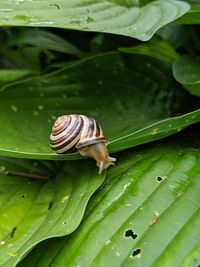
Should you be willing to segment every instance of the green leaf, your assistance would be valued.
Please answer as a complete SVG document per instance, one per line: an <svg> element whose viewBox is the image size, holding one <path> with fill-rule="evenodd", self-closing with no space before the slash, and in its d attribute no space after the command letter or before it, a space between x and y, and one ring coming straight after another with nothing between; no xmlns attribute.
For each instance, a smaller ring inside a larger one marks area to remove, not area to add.
<svg viewBox="0 0 200 267"><path fill-rule="evenodd" d="M152 1L141 7L139 7L137 2L127 1L124 0L120 1L115 0L111 1L99 0L94 1L90 0L84 2L80 0L75 1L71 0L63 2L62 0L59 0L55 3L47 1L48 0L35 2L29 1L13 1L1 0L0 3L0 24L3 26L32 26L55 27L79 30L111 33L129 36L145 41L151 38L156 31L163 26L180 17L188 11L190 7L187 3L179 1L171 0L166 1L160 0L156 1Z"/></svg>
<svg viewBox="0 0 200 267"><path fill-rule="evenodd" d="M186 41L190 38L188 35L188 28L187 26L174 23L171 23L161 28L157 33L161 38L167 42L175 49L176 49L184 45Z"/></svg>
<svg viewBox="0 0 200 267"><path fill-rule="evenodd" d="M185 102L181 102L184 92L177 90L170 72L170 67L159 60L147 56L113 53L103 54L71 64L63 70L47 75L27 80L5 88L0 93L0 151L1 155L38 159L71 159L80 158L79 154L75 153L59 155L52 151L49 145L49 138L52 125L57 116L65 114L82 114L93 116L102 126L111 152L118 151L170 135L189 125L200 121L200 110L175 117L176 113L185 111Z"/></svg>
<svg viewBox="0 0 200 267"><path fill-rule="evenodd" d="M68 235L76 229L82 218L88 201L91 196L102 183L104 179L104 175L97 175L97 170L93 162L88 161L78 163L80 168L77 168L77 164L70 162L70 164L65 163L63 168L54 162L40 162L6 158L0 158L0 208L1 212L0 229L0 266L15 266L24 256L31 249L39 242L48 238L59 236ZM26 178L21 176L28 176L34 174L56 176L55 179L45 180L47 181Z"/></svg>
<svg viewBox="0 0 200 267"><path fill-rule="evenodd" d="M178 23L187 24L200 24L200 4L198 0L188 0L186 1L190 4L191 8L186 14L177 20Z"/></svg>
<svg viewBox="0 0 200 267"><path fill-rule="evenodd" d="M198 96L200 96L200 60L199 60L188 55L184 56L179 57L175 62L174 62L172 70L173 70L173 74L176 80L183 85L183 87L187 90L192 94Z"/></svg>
<svg viewBox="0 0 200 267"><path fill-rule="evenodd" d="M21 263L20 267L27 266L64 266L111 266L115 267L126 266L197 266L200 259L199 253L200 235L199 223L200 217L200 150L165 143L154 147L136 151L120 157L118 164L107 172L107 177L103 185L89 203L84 219L78 229L67 238L46 241L34 249L32 253Z"/></svg>
<svg viewBox="0 0 200 267"><path fill-rule="evenodd" d="M23 69L2 69L4 70L0 70L0 89L5 86L9 84L17 81L20 80L24 79L34 74L33 73L33 72L29 70Z"/></svg>
<svg viewBox="0 0 200 267"><path fill-rule="evenodd" d="M51 50L64 53L80 56L80 51L74 45L55 34L50 32L49 31L36 28L34 29L27 28L27 29L22 28L22 30L18 32L13 32L12 34L12 38L10 38L9 46L10 45L15 45L22 46L27 45L36 46L36 47L41 49L42 50Z"/></svg>
<svg viewBox="0 0 200 267"><path fill-rule="evenodd" d="M177 59L178 55L177 53L172 46L168 43L166 41L153 39L154 40L150 40L148 43L139 45L137 46L125 48L119 48L119 51L124 52L126 53L147 55L158 59L168 64L171 64Z"/></svg>

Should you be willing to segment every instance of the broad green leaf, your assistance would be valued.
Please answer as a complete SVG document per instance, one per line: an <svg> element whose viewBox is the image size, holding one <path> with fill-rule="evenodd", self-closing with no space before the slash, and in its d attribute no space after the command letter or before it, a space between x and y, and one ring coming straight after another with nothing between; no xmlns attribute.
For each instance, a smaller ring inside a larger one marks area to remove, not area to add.
<svg viewBox="0 0 200 267"><path fill-rule="evenodd" d="M191 8L186 14L177 20L178 23L187 24L200 24L200 5L199 0L188 0L186 1L190 4Z"/></svg>
<svg viewBox="0 0 200 267"><path fill-rule="evenodd" d="M200 60L197 59L190 56L183 56L181 57L180 57L174 62L173 67L173 74L176 80L183 85L184 88L188 90L191 94L198 96L200 96Z"/></svg>
<svg viewBox="0 0 200 267"><path fill-rule="evenodd" d="M17 81L20 80L24 79L34 74L30 70L22 69L0 69L0 89L4 86L8 85L9 84Z"/></svg>
<svg viewBox="0 0 200 267"><path fill-rule="evenodd" d="M87 162L65 163L63 167L53 162L40 162L6 158L0 158L0 208L1 212L0 229L0 266L15 266L24 256L31 249L39 242L48 238L59 236L67 235L74 231L80 223L88 201L91 196L101 184L105 175L97 175L97 170L94 162L88 161ZM22 177L31 174L54 176L51 180L38 180Z"/></svg>
<svg viewBox="0 0 200 267"><path fill-rule="evenodd" d="M199 226L200 214L200 150L165 143L154 147L136 151L120 157L118 164L107 172L107 177L103 185L89 203L84 219L78 229L67 238L46 241L34 249L32 253L21 263L19 267L28 266L64 266L108 266L112 267L131 266L150 266L154 267L161 266L197 266L200 260L199 248L200 240L200 230Z"/></svg>
<svg viewBox="0 0 200 267"><path fill-rule="evenodd" d="M187 26L174 23L171 23L161 28L157 33L161 38L167 42L175 49L179 48L179 47L183 46L188 39L188 28Z"/></svg>
<svg viewBox="0 0 200 267"><path fill-rule="evenodd" d="M132 47L124 48L119 48L119 51L127 53L136 54L140 54L150 56L158 59L168 64L171 64L177 59L178 55L177 53L172 46L169 45L166 41L153 39L147 43Z"/></svg>
<svg viewBox="0 0 200 267"><path fill-rule="evenodd" d="M82 114L93 116L102 126L111 152L118 151L170 135L189 125L200 121L200 109L177 117L176 112L184 112L186 103L182 101L184 91L178 90L171 75L169 66L158 60L147 56L113 53L108 53L73 63L64 69L45 76L37 77L13 85L5 88L0 93L0 154L9 156L42 159L71 159L80 158L78 153L59 155L52 151L49 145L49 138L52 125L57 116L65 114Z"/></svg>
<svg viewBox="0 0 200 267"><path fill-rule="evenodd" d="M0 0L0 24L3 26L33 26L37 27L41 26L46 27L56 27L70 29L87 31L104 32L130 36L145 41L151 38L156 31L163 26L185 14L190 8L188 4L184 2L172 0L164 1L165 0L152 1L141 7L139 7L138 2L126 1L125 0L119 1L115 0L111 1L99 0L91 1L71 0L65 1L59 0L54 3L46 0L42 1L14 1Z"/></svg>
<svg viewBox="0 0 200 267"><path fill-rule="evenodd" d="M55 34L50 32L49 31L36 28L33 29L29 28L25 29L23 27L22 30L17 32L13 32L10 39L9 45L19 45L17 46L23 45L21 46L27 45L36 46L36 47L41 49L42 50L51 50L55 51L74 55L78 56L80 55L80 51L74 45Z"/></svg>

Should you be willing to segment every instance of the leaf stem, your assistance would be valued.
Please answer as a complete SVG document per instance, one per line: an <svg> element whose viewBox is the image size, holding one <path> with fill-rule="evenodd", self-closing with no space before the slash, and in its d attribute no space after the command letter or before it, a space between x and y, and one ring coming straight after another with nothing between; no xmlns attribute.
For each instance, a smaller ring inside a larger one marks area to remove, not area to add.
<svg viewBox="0 0 200 267"><path fill-rule="evenodd" d="M46 180L51 178L48 176L46 176L35 174L26 173L22 172L10 171L6 171L5 175L6 173L6 175L15 176L30 178L37 179L39 179Z"/></svg>

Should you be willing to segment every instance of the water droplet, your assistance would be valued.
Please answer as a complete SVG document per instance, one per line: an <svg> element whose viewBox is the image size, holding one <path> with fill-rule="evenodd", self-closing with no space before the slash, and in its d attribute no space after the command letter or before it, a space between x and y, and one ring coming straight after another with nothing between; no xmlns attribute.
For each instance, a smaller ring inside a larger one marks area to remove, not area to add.
<svg viewBox="0 0 200 267"><path fill-rule="evenodd" d="M107 240L106 242L106 246L107 245L111 243L111 240Z"/></svg>
<svg viewBox="0 0 200 267"><path fill-rule="evenodd" d="M98 82L99 85L102 85L103 83L102 79L101 81L100 79Z"/></svg>
<svg viewBox="0 0 200 267"><path fill-rule="evenodd" d="M63 197L64 198L60 201L63 203L64 203L68 200L69 196L67 196Z"/></svg>
<svg viewBox="0 0 200 267"><path fill-rule="evenodd" d="M147 63L147 67L151 67L151 63Z"/></svg>
<svg viewBox="0 0 200 267"><path fill-rule="evenodd" d="M117 256L118 256L119 258L120 254L117 250L116 255Z"/></svg>
<svg viewBox="0 0 200 267"><path fill-rule="evenodd" d="M158 129L154 128L156 129L153 129L150 133L150 134L155 135L156 134Z"/></svg>
<svg viewBox="0 0 200 267"><path fill-rule="evenodd" d="M56 120L56 116L52 115L54 116L51 116L52 120Z"/></svg>
<svg viewBox="0 0 200 267"><path fill-rule="evenodd" d="M18 110L18 108L16 106L12 105L11 107L12 111L17 112Z"/></svg>
<svg viewBox="0 0 200 267"><path fill-rule="evenodd" d="M35 116L38 116L40 114L36 111L33 112Z"/></svg>
<svg viewBox="0 0 200 267"><path fill-rule="evenodd" d="M42 105L38 105L38 109L41 110L43 110L44 106Z"/></svg>

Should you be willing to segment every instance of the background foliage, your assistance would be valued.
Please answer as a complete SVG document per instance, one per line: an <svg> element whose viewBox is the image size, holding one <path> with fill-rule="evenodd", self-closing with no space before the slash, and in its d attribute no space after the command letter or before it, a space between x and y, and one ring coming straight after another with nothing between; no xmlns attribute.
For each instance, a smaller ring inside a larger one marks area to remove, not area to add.
<svg viewBox="0 0 200 267"><path fill-rule="evenodd" d="M100 1L42 1L0 0L0 113L0 208L1 212L0 229L0 266L134 266L198 266L200 262L200 232L198 223L200 218L200 173L199 127L200 115L200 74L199 43L200 1L126 0ZM118 159L116 165L100 176L93 160L83 158L77 153L58 155L51 151L49 144L49 136L52 125L57 116L74 113L92 116L102 125L108 144L109 151Z"/></svg>

